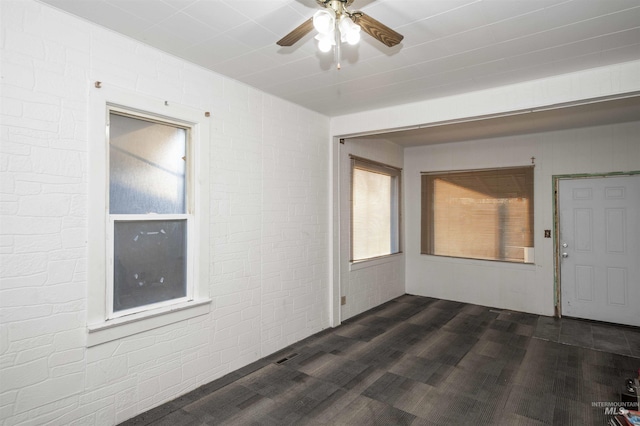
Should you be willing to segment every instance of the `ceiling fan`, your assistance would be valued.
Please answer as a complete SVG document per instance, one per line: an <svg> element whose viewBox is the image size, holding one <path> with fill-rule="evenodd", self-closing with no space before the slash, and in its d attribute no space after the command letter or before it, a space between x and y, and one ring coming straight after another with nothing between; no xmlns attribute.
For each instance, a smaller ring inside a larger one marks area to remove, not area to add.
<svg viewBox="0 0 640 426"><path fill-rule="evenodd" d="M360 29L389 47L395 46L403 39L402 35L371 17L360 11L350 11L348 8L355 0L315 0L323 9L315 13L313 17L303 23L277 42L281 46L291 46L315 28L320 33L316 37L321 51L329 51L332 46L336 46L336 57L339 58L339 47L341 42L346 41L353 45L358 42Z"/></svg>

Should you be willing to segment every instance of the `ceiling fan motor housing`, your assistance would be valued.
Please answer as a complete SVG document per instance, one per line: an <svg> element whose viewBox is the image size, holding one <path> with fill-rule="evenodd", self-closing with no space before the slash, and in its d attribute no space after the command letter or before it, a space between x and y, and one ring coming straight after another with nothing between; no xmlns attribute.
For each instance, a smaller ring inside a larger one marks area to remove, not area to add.
<svg viewBox="0 0 640 426"><path fill-rule="evenodd" d="M328 9L332 9L335 13L337 17L338 17L344 14L350 17L350 13L346 8L355 0L316 0L319 4Z"/></svg>
<svg viewBox="0 0 640 426"><path fill-rule="evenodd" d="M329 7L327 5L331 3L344 3L346 7L350 6L353 2L355 0L316 0L318 4L319 4L325 7Z"/></svg>

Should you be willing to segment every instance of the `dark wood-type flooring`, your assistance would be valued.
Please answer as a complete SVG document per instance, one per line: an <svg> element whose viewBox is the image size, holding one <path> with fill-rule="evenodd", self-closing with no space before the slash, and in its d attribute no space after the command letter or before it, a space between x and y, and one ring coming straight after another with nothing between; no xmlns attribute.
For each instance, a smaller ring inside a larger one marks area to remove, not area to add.
<svg viewBox="0 0 640 426"><path fill-rule="evenodd" d="M128 421L126 425L507 425L605 425L608 418L601 403L617 402L625 380L640 368L640 329L631 327L615 326L573 319L558 319L418 296L405 295L344 322L342 326L324 331Z"/></svg>

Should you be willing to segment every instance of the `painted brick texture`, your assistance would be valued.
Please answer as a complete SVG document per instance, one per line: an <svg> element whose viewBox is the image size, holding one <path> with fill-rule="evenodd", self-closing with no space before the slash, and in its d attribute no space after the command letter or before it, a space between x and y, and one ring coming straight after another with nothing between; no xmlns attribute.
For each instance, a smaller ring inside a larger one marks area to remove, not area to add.
<svg viewBox="0 0 640 426"><path fill-rule="evenodd" d="M0 223L0 424L116 424L219 377L328 326L329 165L328 160L329 119L67 15L31 0L0 1L2 72ZM209 265L209 290L212 300L212 313L92 347L86 348L88 273L88 153L89 139L89 94L96 80L136 93L195 108L206 108L212 115L210 146L210 259L200 259Z"/></svg>

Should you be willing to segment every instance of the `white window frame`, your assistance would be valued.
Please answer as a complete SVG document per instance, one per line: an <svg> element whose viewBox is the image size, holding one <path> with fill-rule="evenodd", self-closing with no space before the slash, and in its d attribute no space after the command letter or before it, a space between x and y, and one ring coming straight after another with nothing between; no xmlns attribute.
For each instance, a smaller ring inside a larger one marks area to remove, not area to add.
<svg viewBox="0 0 640 426"><path fill-rule="evenodd" d="M193 215L189 214L179 215L129 215L119 214L117 215L109 215L107 227L107 266L107 284L106 288L107 294L107 320L109 320L134 314L139 312L148 311L158 308L191 301L194 293L193 288L193 242ZM120 221L145 222L152 221L177 220L186 220L187 225L186 264L186 293L184 297L164 301L121 310L116 312L113 311L114 293L114 262L115 222Z"/></svg>
<svg viewBox="0 0 640 426"><path fill-rule="evenodd" d="M192 196L193 169L192 142L191 137L192 129L190 124L174 120L160 119L159 117L132 111L117 106L107 105L107 113L109 117L113 113L135 119L162 124L186 130L186 153L185 198L185 213L181 214L108 214L107 223L107 287L107 316L108 320L162 307L190 301L193 297L193 274L192 270L193 264L193 234L192 230L194 223L193 219ZM115 222L120 221L128 221L141 222L165 220L186 220L187 229L186 264L186 293L184 297L136 307L115 312L113 308L115 279L114 278L115 240L114 236L115 230ZM110 131L111 123L107 121L107 138L110 143ZM109 206L109 192L107 192L107 205Z"/></svg>
<svg viewBox="0 0 640 426"><path fill-rule="evenodd" d="M209 232L209 152L210 118L206 117L204 110L199 110L111 87L93 88L90 99L89 154L88 174L89 178L88 245L89 252L87 333L87 346L92 346L209 313L211 302L209 295L208 276L209 250L208 238ZM108 198L109 176L109 115L111 111L181 127L188 128L187 155L190 161L187 170L187 213L178 215L110 215ZM167 220L178 218L187 220L187 293L185 297L120 311L113 313L113 236L115 220L129 219L142 220Z"/></svg>
<svg viewBox="0 0 640 426"><path fill-rule="evenodd" d="M402 253L402 202L401 198L402 194L402 169L375 161L353 155L350 155L351 165L350 170L351 174L350 221L350 264L355 265L364 262L368 262L375 261L397 255ZM390 253L377 256L359 259L354 259L354 214L353 207L354 197L353 193L354 189L354 172L355 168L373 173L377 173L392 177L391 200L390 208L392 212L391 217L391 227L390 231L391 237Z"/></svg>

